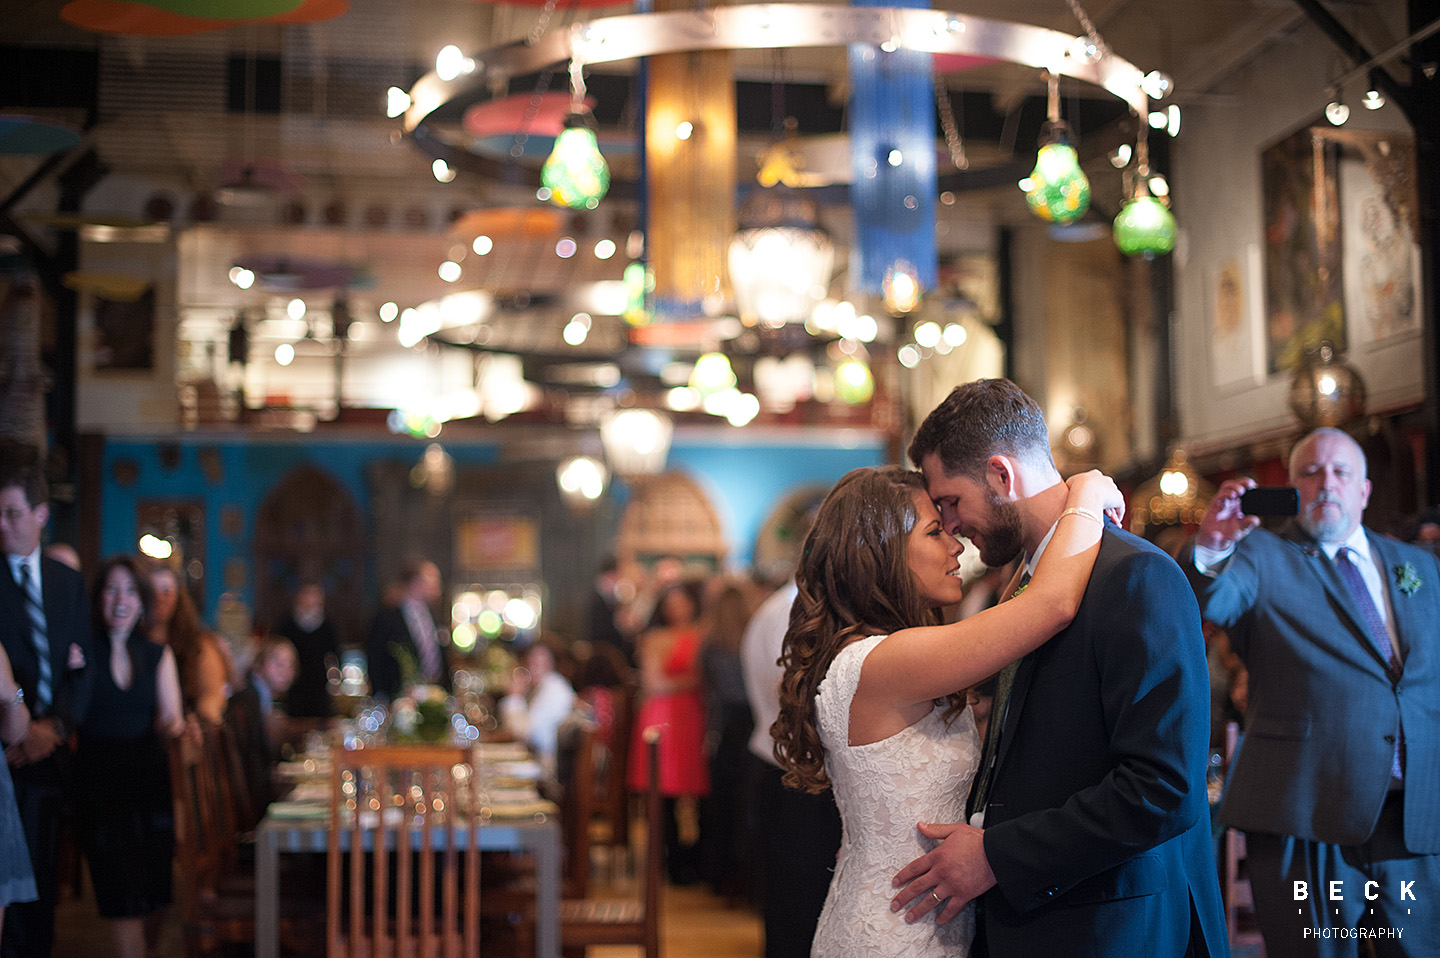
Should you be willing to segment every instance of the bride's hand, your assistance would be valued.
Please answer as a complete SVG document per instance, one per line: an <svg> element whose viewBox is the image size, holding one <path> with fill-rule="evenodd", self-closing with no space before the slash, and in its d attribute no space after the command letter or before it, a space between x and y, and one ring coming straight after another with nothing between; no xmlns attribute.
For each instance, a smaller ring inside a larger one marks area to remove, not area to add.
<svg viewBox="0 0 1440 958"><path fill-rule="evenodd" d="M1066 480L1068 492L1067 507L1077 507L1103 513L1120 526L1125 512L1125 500L1113 480L1096 469L1073 476Z"/></svg>

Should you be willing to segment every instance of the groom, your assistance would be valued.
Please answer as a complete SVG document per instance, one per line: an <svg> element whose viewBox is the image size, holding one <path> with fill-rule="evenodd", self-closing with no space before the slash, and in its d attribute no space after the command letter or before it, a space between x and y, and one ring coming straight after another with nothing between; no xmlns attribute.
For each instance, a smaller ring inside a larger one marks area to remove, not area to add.
<svg viewBox="0 0 1440 958"><path fill-rule="evenodd" d="M980 899L975 956L1217 956L1229 954L1209 824L1205 779L1209 723L1208 676L1197 605L1181 570L1168 555L1108 523L1091 579L1072 625L1001 674L984 755L970 799L971 824L921 825L922 834L944 841L898 873L892 909L908 908L911 921L934 908L936 921L949 920L971 899ZM959 386L922 422L908 453L921 467L948 533L969 537L986 565L999 566L1024 552L1026 574L1032 572L1064 507L1067 492L1050 455L1047 427L1037 404L1009 380L982 380Z"/></svg>

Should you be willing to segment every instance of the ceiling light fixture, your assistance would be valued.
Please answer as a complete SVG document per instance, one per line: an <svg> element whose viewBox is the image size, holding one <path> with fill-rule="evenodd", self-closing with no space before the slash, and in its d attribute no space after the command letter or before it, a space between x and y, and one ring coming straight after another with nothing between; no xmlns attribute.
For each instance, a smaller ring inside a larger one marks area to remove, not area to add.
<svg viewBox="0 0 1440 958"><path fill-rule="evenodd" d="M761 322L774 328L807 320L828 289L834 264L834 245L828 233L819 224L816 203L784 184L755 190L739 210L739 228L730 242L727 257L728 274L742 321Z"/></svg>
<svg viewBox="0 0 1440 958"><path fill-rule="evenodd" d="M577 58L571 60L571 110L549 156L542 167L541 178L550 200L558 205L579 209L594 209L609 189L610 181L609 167L599 149L596 134L588 124L582 62Z"/></svg>
<svg viewBox="0 0 1440 958"><path fill-rule="evenodd" d="M1125 191L1129 198L1115 218L1113 225L1113 237L1118 248L1127 255L1144 255L1147 259L1173 251L1177 234L1176 220L1168 207L1168 183L1164 188L1164 195L1151 196L1151 172L1149 167L1147 129L1143 124L1138 126L1138 136L1135 154L1137 162L1133 175L1127 174L1126 178L1131 181L1130 188ZM1164 183L1163 178L1155 177L1159 182Z"/></svg>
<svg viewBox="0 0 1440 958"><path fill-rule="evenodd" d="M919 306L923 292L915 266L907 261L896 261L887 271L882 282L882 298L887 310L894 316L899 317L914 311Z"/></svg>
<svg viewBox="0 0 1440 958"><path fill-rule="evenodd" d="M1026 194L1027 203L1035 214L1045 221L1063 224L1073 223L1085 214L1090 202L1090 184L1079 164L1078 156L1071 140L1069 126L1061 119L1057 73L1047 73L1048 87L1048 119L1042 129L1035 167L1029 178L1030 186Z"/></svg>
<svg viewBox="0 0 1440 958"><path fill-rule="evenodd" d="M1333 125L1338 127L1346 123L1350 115L1350 108L1344 103L1341 89L1337 86L1331 88L1331 98L1324 111L1327 120Z"/></svg>

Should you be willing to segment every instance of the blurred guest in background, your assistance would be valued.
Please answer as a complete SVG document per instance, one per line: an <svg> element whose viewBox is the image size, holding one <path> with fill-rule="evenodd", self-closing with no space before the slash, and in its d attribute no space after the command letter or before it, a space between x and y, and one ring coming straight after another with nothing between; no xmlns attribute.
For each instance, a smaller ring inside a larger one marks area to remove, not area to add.
<svg viewBox="0 0 1440 958"><path fill-rule="evenodd" d="M702 688L707 711L706 743L712 792L701 804L702 863L707 881L716 893L735 899L742 897L742 878L749 873L744 790L747 766L747 744L755 726L746 694L739 648L752 610L748 588L734 579L720 578L711 581L703 614L704 636L701 649Z"/></svg>
<svg viewBox="0 0 1440 958"><path fill-rule="evenodd" d="M6 575L0 577L0 640L31 715L24 737L6 744L5 751L37 886L37 900L11 906L0 940L0 954L8 958L47 958L52 950L57 889L57 858L61 815L70 784L68 740L88 707L92 680L90 632L83 577L68 566L41 556L40 537L49 517L48 490L36 451L9 442L0 448L0 544L6 556Z"/></svg>
<svg viewBox="0 0 1440 958"><path fill-rule="evenodd" d="M80 557L74 547L66 543L55 542L45 546L41 554L46 558L52 559L77 571L82 571Z"/></svg>
<svg viewBox="0 0 1440 958"><path fill-rule="evenodd" d="M554 645L542 641L533 644L525 651L523 667L512 670L508 692L502 699L499 706L502 724L517 740L528 743L546 767L554 771L559 727L570 714L576 700L576 694L570 683L556 668L558 652Z"/></svg>
<svg viewBox="0 0 1440 958"><path fill-rule="evenodd" d="M275 699L290 690L297 673L297 652L288 639L273 636L258 648L245 684L230 697L225 718L233 732L244 769L252 809L258 817L273 799L272 773L278 754L274 744L277 740Z"/></svg>
<svg viewBox="0 0 1440 958"><path fill-rule="evenodd" d="M339 642L335 628L326 616L324 590L317 582L305 582L295 593L290 614L275 626L274 633L291 641L297 656L298 669L285 700L285 713L293 718L329 718L333 712L328 686L330 669L339 666Z"/></svg>
<svg viewBox="0 0 1440 958"><path fill-rule="evenodd" d="M179 735L184 724L176 659L171 649L149 641L147 629L152 596L147 575L135 558L120 556L105 561L97 571L92 602L94 641L94 696L79 727L76 769L76 808L81 844L87 858L99 914L110 921L116 952L122 958L142 958L157 945L163 909L171 903L174 836L168 761L164 738Z"/></svg>
<svg viewBox="0 0 1440 958"><path fill-rule="evenodd" d="M633 644L622 631L617 623L617 616L620 611L620 601L618 593L621 583L617 560L613 555L606 555L594 580L594 585L587 604L588 640L594 645L606 644L620 650L629 662L633 662Z"/></svg>
<svg viewBox="0 0 1440 958"><path fill-rule="evenodd" d="M793 579L760 604L745 630L741 647L745 684L755 726L749 742L757 783L752 802L758 822L761 857L765 958L808 958L841 843L842 825L831 791L815 794L783 786L783 772L774 756L774 744L769 729L779 715L779 689L783 670L778 662L797 589Z"/></svg>
<svg viewBox="0 0 1440 958"><path fill-rule="evenodd" d="M419 684L435 684L450 689L449 644L437 628L431 609L443 594L439 568L432 562L422 559L411 559L406 563L401 576L402 595L398 605L382 609L373 620L367 645L370 679L374 695L388 699L396 696L410 676L403 675L401 660L408 658L415 670L413 680Z"/></svg>
<svg viewBox="0 0 1440 958"><path fill-rule="evenodd" d="M1440 509L1431 508L1423 510L1408 518L1399 527L1396 538L1432 552L1440 553Z"/></svg>
<svg viewBox="0 0 1440 958"><path fill-rule="evenodd" d="M704 754L705 714L700 688L699 656L701 635L697 621L697 602L690 588L676 583L659 595L653 626L641 635L637 647L641 681L641 702L635 723L627 782L636 793L648 788L648 767L644 759L644 729L662 726L659 748L660 789L665 799L665 850L670 881L675 884L693 884L699 877L697 842L683 842L679 816L679 800L700 798L709 793L709 776Z"/></svg>
<svg viewBox="0 0 1440 958"><path fill-rule="evenodd" d="M185 714L193 714L212 724L222 721L231 688L232 665L228 648L219 637L204 628L194 602L186 589L182 588L176 572L170 566L158 565L150 569L149 584L154 596L154 612L149 635L155 643L170 647L177 663Z"/></svg>
<svg viewBox="0 0 1440 958"><path fill-rule="evenodd" d="M2 932L5 907L13 903L34 901L38 896L24 833L15 802L15 795L8 768L4 763L0 763L0 932ZM25 705L23 692L16 682L4 651L0 647L0 743L7 745L23 738L28 730L30 715Z"/></svg>

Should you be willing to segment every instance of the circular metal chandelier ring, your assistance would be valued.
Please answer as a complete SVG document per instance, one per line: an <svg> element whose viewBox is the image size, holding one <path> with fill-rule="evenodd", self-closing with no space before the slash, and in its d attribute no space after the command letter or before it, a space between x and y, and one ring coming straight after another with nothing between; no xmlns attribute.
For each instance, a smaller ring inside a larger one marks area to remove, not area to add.
<svg viewBox="0 0 1440 958"><path fill-rule="evenodd" d="M1032 25L933 9L844 6L786 3L712 7L700 10L620 15L579 22L566 29L492 48L473 56L473 68L447 81L432 70L409 90L410 104L403 116L403 127L422 151L453 166L504 181L529 181L535 174L518 164L483 157L446 138L429 120L436 111L462 99L484 100L496 83L571 61L586 65L609 63L668 53L736 49L777 49L858 44L941 54L959 54L1017 63L1095 84L1126 102L1142 119L1148 113L1148 98L1141 85L1145 75L1131 63L1108 52L1096 59L1086 55L1087 38Z"/></svg>

